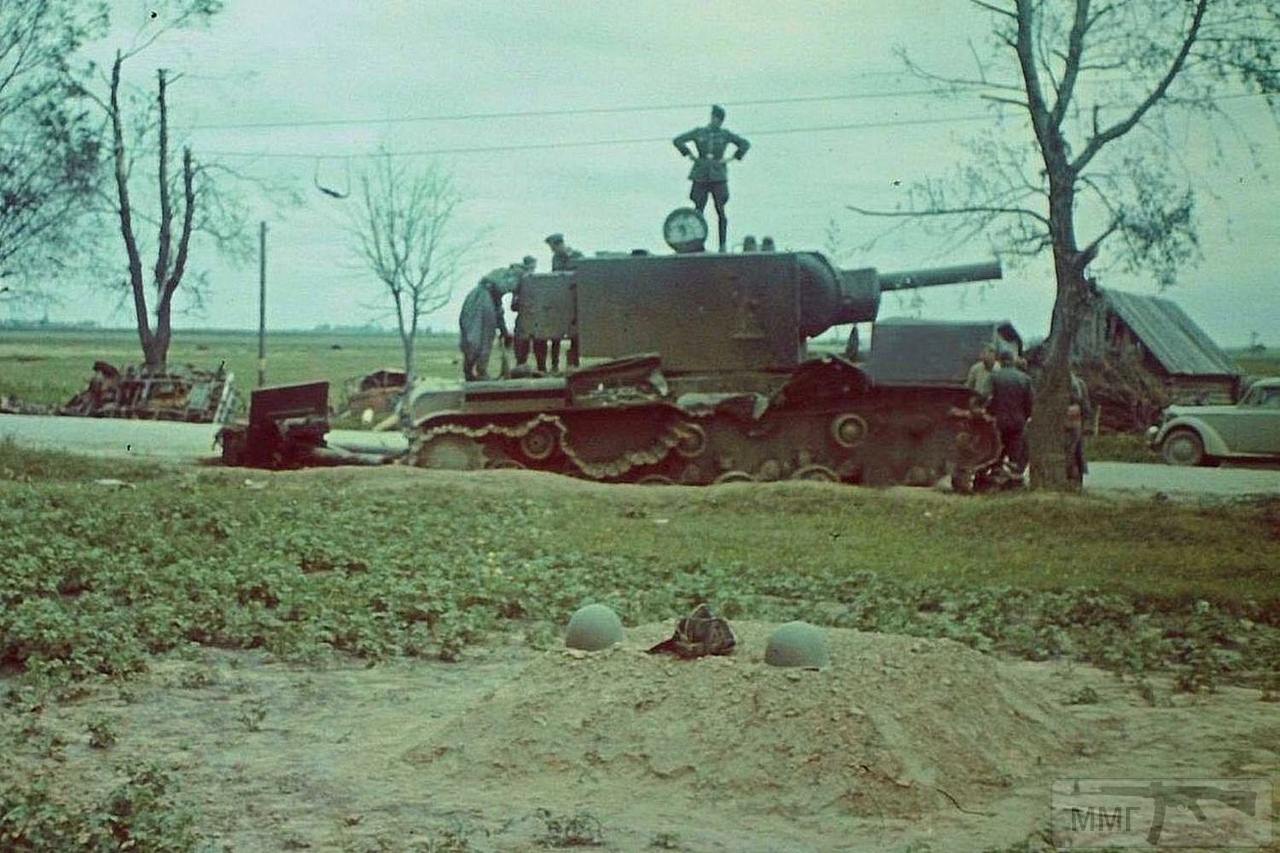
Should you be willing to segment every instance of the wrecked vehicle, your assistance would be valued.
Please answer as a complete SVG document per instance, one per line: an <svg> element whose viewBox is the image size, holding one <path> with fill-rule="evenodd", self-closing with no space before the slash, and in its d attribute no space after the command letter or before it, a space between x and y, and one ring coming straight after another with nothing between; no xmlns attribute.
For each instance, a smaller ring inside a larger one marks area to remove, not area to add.
<svg viewBox="0 0 1280 853"><path fill-rule="evenodd" d="M221 447L222 463L229 466L280 469L335 465L377 465L392 461L394 455L355 452L327 445L326 436L330 432L328 398L329 382L318 382L256 389L251 393L248 422L229 424L218 432L214 442Z"/></svg>
<svg viewBox="0 0 1280 853"><path fill-rule="evenodd" d="M357 417L365 424L370 424L380 416L385 417L394 413L405 388L407 377L404 370L393 368L382 368L346 381L346 406L345 413Z"/></svg>
<svg viewBox="0 0 1280 853"><path fill-rule="evenodd" d="M999 262L890 274L867 269L838 270L819 252L705 254L678 237L669 241L676 255L605 255L577 260L573 270L528 276L521 288L521 311L527 331L540 339L577 338L583 357L610 359L557 377L465 382L451 391L416 393L411 404L416 431L409 457L422 467L465 469L515 467L539 469L608 482L704 484L793 478L872 484L931 484L949 473L964 483L969 473L994 460L1000 445L990 421L973 409L973 394L960 383L879 381L865 369L837 356L810 357L806 342L836 325L876 320L882 292L1000 278Z"/></svg>
<svg viewBox="0 0 1280 853"><path fill-rule="evenodd" d="M123 371L104 361L96 361L93 366L94 374L85 390L76 395L56 411L58 415L168 420L201 423L225 423L233 414L236 401L233 374L222 364L214 371L199 370L189 365L178 367L127 366Z"/></svg>

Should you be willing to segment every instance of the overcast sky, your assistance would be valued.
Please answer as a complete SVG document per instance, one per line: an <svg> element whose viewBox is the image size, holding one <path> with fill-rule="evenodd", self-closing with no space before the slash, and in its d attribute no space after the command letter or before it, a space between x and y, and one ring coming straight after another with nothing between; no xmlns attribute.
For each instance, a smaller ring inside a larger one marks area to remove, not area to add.
<svg viewBox="0 0 1280 853"><path fill-rule="evenodd" d="M822 249L832 220L843 234L847 264L891 270L982 260L992 255L986 241L950 249L918 232L898 231L866 253L851 250L886 224L850 213L845 204L894 207L912 180L944 172L967 156L961 142L994 123L983 102L907 94L927 86L903 73L894 48L906 46L917 60L942 73L970 70L969 39L981 41L990 21L961 0L794 2L743 0L676 5L669 2L394 2L390 0L228 0L228 8L206 31L169 33L125 66L130 82L148 88L159 65L189 75L170 91L171 121L201 160L218 160L255 176L294 180L305 203L280 210L249 193L252 220L268 220L268 325L274 329L360 323L373 317L378 285L353 263L343 223L353 200L337 201L314 190L313 179L343 190L348 182L348 155L365 155L383 146L394 153L547 144L546 148L437 155L465 196L457 236L487 235L459 277L452 305L426 321L436 329L454 329L460 300L483 272L533 253L548 268L545 234L561 230L581 250L665 249L659 229L667 212L686 203L688 167L667 140L705 120L710 102L726 104L728 127L752 140L750 154L731 168L730 239L771 234L784 249ZM1179 140L1180 153L1197 176L1204 261L1168 293L1223 344L1239 345L1256 329L1267 343L1280 345L1280 218L1276 214L1276 184L1265 182L1236 138L1225 135L1217 158L1206 134L1190 131ZM1026 337L1044 333L1052 300L1051 267L1043 260L1018 267L992 287L951 287L929 293L920 313L929 318L1011 319ZM204 315L182 319L184 326L256 327L257 264L233 268L201 247L191 265L210 271L213 283ZM1280 134L1258 99L1223 104L1259 147L1264 168L1280 166ZM118 0L115 33L95 49L100 57L131 41L148 9L136 0ZM129 315L102 297L71 300L56 316L128 325ZM654 107L626 112L402 122L403 118L619 107ZM1150 280L1100 270L1103 285L1154 293ZM299 123L291 128L215 127L256 122ZM772 132L835 125L880 125L793 133ZM1014 139L1027 132L1014 120L1003 125ZM905 310L887 298L882 317Z"/></svg>

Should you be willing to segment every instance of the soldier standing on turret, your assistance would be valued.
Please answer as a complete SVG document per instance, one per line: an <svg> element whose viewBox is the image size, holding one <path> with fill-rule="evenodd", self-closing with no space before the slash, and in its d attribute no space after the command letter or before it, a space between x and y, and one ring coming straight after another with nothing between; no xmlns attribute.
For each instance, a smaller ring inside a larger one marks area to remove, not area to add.
<svg viewBox="0 0 1280 853"><path fill-rule="evenodd" d="M706 126L693 129L674 138L673 143L681 155L695 161L688 177L692 182L690 197L699 213L704 210L708 194L713 198L718 220L719 251L726 252L727 222L725 206L729 198L725 152L729 143L733 143L736 148L733 158L740 161L750 147L747 140L729 131L722 126L725 115L724 109L717 105L711 108L711 122ZM691 141L697 150L696 157L687 147Z"/></svg>

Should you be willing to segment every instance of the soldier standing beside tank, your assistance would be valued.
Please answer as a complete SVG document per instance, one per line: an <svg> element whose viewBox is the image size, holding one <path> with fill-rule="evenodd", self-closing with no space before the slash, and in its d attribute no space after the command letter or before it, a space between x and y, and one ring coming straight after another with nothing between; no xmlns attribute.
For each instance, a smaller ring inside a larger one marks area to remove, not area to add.
<svg viewBox="0 0 1280 853"><path fill-rule="evenodd" d="M518 285L516 290L512 294L511 309L516 315L513 332L513 341L516 366L521 368L526 367L531 350L536 353L538 341L532 338L527 331L527 322L521 310L521 290ZM525 256L521 263L525 273L532 273L536 268L536 260L531 256ZM539 372L545 371L545 343L541 353L536 360Z"/></svg>
<svg viewBox="0 0 1280 853"><path fill-rule="evenodd" d="M990 375L991 393L987 409L994 418L1004 452L1010 464L1020 476L1025 470L1028 462L1028 451L1025 436L1026 425L1032 415L1034 396L1031 380L1026 374L1014 366L1012 352L1000 351L998 358L1000 367Z"/></svg>
<svg viewBox="0 0 1280 853"><path fill-rule="evenodd" d="M465 381L483 380L488 378L488 366L495 334L501 334L504 346L511 344L512 336L506 325L502 304L502 297L517 290L524 275L532 271L537 261L527 255L523 263L493 270L484 276L465 299L460 314L460 346L463 356L463 372Z"/></svg>
<svg viewBox="0 0 1280 853"><path fill-rule="evenodd" d="M1083 431L1085 421L1092 417L1092 409L1087 386L1073 370L1070 374L1070 400L1067 412L1066 429L1066 459L1068 480L1076 488L1081 488L1083 484L1083 477L1087 472L1087 463L1084 452Z"/></svg>
<svg viewBox="0 0 1280 853"><path fill-rule="evenodd" d="M552 272L566 271L575 268L577 260L583 257L582 253L568 246L562 233L553 233L547 237L545 241L552 251ZM579 367L578 339L576 335L570 337L570 345L566 359L567 367L574 368ZM551 372L559 372L561 338L550 339ZM541 371L546 359L546 352L548 341L534 341L535 353ZM541 356L536 355L540 344L542 351Z"/></svg>
<svg viewBox="0 0 1280 853"><path fill-rule="evenodd" d="M719 252L726 252L727 224L725 206L729 198L725 152L730 142L736 149L732 159L741 160L749 148L747 140L729 131L722 126L725 115L724 109L717 105L712 107L710 124L689 131L674 138L672 142L681 155L695 161L688 177L692 182L690 197L699 213L704 210L708 194L713 198L718 220ZM691 141L697 150L696 157L687 147Z"/></svg>

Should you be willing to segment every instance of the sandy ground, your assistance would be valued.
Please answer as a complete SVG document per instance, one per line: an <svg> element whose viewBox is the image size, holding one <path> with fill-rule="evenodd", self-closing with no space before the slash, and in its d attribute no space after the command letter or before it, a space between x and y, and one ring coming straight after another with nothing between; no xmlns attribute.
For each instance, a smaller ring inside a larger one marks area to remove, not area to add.
<svg viewBox="0 0 1280 853"><path fill-rule="evenodd" d="M232 850L532 850L572 835L596 836L608 850L673 849L704 851L983 850L1019 843L1045 829L1051 780L1066 777L1280 777L1280 712L1253 690L1228 688L1210 696L1174 695L1157 679L1155 706L1115 676L1069 663L1029 663L986 656L951 642L831 629L832 666L820 672L775 669L761 660L770 625L735 622L740 645L732 656L687 662L642 651L671 632L671 623L632 628L622 646L592 655L506 644L469 651L462 663L403 662L368 668L345 665L303 668L271 663L252 653L208 653L203 659L164 661L122 696L112 687L45 711L42 725L69 741L55 774L80 793L106 791L117 763L146 757L177 765L183 795L202 813L201 830ZM84 723L105 714L119 738L110 750L90 749ZM1086 686L1098 694L1093 704L1070 703Z"/></svg>

